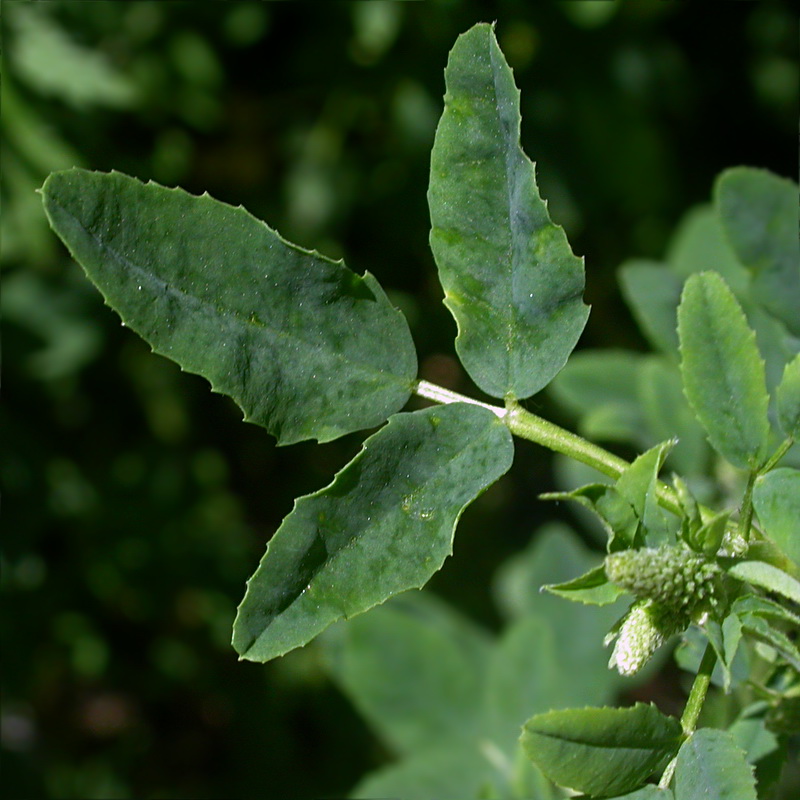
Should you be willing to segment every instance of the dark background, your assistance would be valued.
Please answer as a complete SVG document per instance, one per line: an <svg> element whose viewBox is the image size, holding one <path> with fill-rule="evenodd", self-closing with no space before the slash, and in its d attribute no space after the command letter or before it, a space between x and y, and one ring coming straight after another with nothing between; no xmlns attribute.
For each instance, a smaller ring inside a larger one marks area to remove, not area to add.
<svg viewBox="0 0 800 800"><path fill-rule="evenodd" d="M497 21L497 34L522 90L523 146L537 163L541 191L587 266L587 297L594 309L580 346L644 346L618 294L613 271L627 256L660 257L675 222L689 205L707 200L714 175L735 163L762 166L795 179L798 81L796 17L789 2L528 2L58 2L4 1L3 5L2 248L5 358L4 453L2 781L7 798L109 798L336 797L388 756L328 680L313 646L265 666L238 662L229 644L231 622L247 579L295 496L320 488L358 449L361 437L278 449L264 430L245 424L231 400L210 393L205 381L156 356L110 312L47 228L35 190L51 169L79 165L122 171L245 206L293 241L373 272L410 318L424 377L457 390L474 392L452 355L453 322L443 307L427 242L427 169L447 54L457 35L478 21ZM497 564L526 543L536 526L555 510L534 500L553 486L546 452L525 443L518 448L515 470L479 500L461 522L455 554L431 586L487 626L498 624L486 585ZM562 424L570 423L542 397L535 407Z"/></svg>

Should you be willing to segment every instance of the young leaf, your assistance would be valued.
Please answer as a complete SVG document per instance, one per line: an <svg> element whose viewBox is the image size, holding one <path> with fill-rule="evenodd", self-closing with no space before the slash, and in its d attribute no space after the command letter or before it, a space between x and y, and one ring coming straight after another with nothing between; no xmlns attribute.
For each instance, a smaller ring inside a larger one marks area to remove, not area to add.
<svg viewBox="0 0 800 800"><path fill-rule="evenodd" d="M770 430L767 416L768 398L765 381L764 365L755 342L755 336L733 294L718 273L706 272L691 276L686 283L678 313L682 373L685 394L704 428L713 447L734 465L744 469L755 469L762 463L767 452Z"/></svg>
<svg viewBox="0 0 800 800"><path fill-rule="evenodd" d="M445 294L445 303L458 324L457 352L469 374L480 388L493 397L527 398L547 385L563 366L581 334L589 312L582 300L584 285L583 262L572 253L563 230L551 221L536 185L533 165L520 147L519 94L490 24L478 24L459 37L451 52L445 74L445 109L437 129L432 154L428 197L432 224L430 242Z"/></svg>
<svg viewBox="0 0 800 800"><path fill-rule="evenodd" d="M423 586L451 552L454 527L465 506L509 469L514 452L509 430L492 412L480 407L458 403L394 416L386 426L365 441L362 451L339 473L328 487L298 500L273 537L240 605L234 627L233 645L243 658L263 662L303 645L336 620L356 615L407 589Z"/></svg>
<svg viewBox="0 0 800 800"><path fill-rule="evenodd" d="M625 546L640 546L644 544L658 544L665 541L668 533L666 517L656 502L657 476L668 453L676 443L675 440L668 440L657 445L637 457L618 479L615 485L616 490L630 505L641 522L640 529L633 541L625 542ZM612 541L609 549L616 549L617 543Z"/></svg>
<svg viewBox="0 0 800 800"><path fill-rule="evenodd" d="M546 585L541 587L554 594L573 601L594 605L606 605L614 602L621 596L626 593L626 590L608 581L604 566L600 565L578 577L563 583Z"/></svg>
<svg viewBox="0 0 800 800"><path fill-rule="evenodd" d="M782 321L795 336L800 336L800 244L798 238L798 188L796 183L763 170L738 166L722 173L715 186L715 205L727 237L739 259L751 271L753 295L769 312Z"/></svg>
<svg viewBox="0 0 800 800"><path fill-rule="evenodd" d="M673 792L676 800L757 800L753 771L746 761L744 752L735 743L732 736L726 731L705 728L697 731L682 745L678 754L673 781Z"/></svg>
<svg viewBox="0 0 800 800"><path fill-rule="evenodd" d="M800 470L785 467L773 470L756 479L753 494L753 502L760 522L765 532L783 551L791 559L800 567Z"/></svg>
<svg viewBox="0 0 800 800"><path fill-rule="evenodd" d="M673 270L656 262L632 261L623 265L617 273L623 295L640 328L654 347L668 355L674 356L678 349L677 323L676 314L683 284L681 277Z"/></svg>
<svg viewBox="0 0 800 800"><path fill-rule="evenodd" d="M574 500L597 514L609 538L608 549L622 549L632 546L639 528L639 519L630 504L614 487L603 484L590 484L568 492L554 492L540 495L540 499L553 500Z"/></svg>
<svg viewBox="0 0 800 800"><path fill-rule="evenodd" d="M119 173L107 174L75 169L51 174L42 188L45 209L51 225L114 310L159 353L176 361L183 369L207 377L214 390L231 396L245 412L246 420L265 426L283 445L311 438L327 441L352 431L378 425L407 402L416 373L416 357L407 324L369 272L360 278L342 264L290 244L243 209L152 183L146 184Z"/></svg>
<svg viewBox="0 0 800 800"><path fill-rule="evenodd" d="M781 381L776 389L776 400L778 421L782 431L788 436L800 441L800 353L786 365Z"/></svg>
<svg viewBox="0 0 800 800"><path fill-rule="evenodd" d="M680 744L681 726L677 719L663 715L654 706L639 703L629 708L591 708L554 711L532 717L525 725L521 741L528 755L550 779L559 785L600 797L612 796L635 790L652 774L662 769L677 751Z"/></svg>

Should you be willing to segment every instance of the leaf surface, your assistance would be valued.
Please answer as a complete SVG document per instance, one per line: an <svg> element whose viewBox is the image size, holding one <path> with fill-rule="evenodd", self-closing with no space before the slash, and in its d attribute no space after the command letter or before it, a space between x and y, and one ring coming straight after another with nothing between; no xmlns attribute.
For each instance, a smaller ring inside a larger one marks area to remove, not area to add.
<svg viewBox="0 0 800 800"><path fill-rule="evenodd" d="M768 590L780 594L800 605L800 582L775 566L759 561L743 561L735 564L728 570L728 574L739 579Z"/></svg>
<svg viewBox="0 0 800 800"><path fill-rule="evenodd" d="M800 567L800 470L785 467L773 470L756 479L753 494L753 503L764 531L783 551L791 559Z"/></svg>
<svg viewBox="0 0 800 800"><path fill-rule="evenodd" d="M752 273L752 292L769 312L782 321L795 336L800 336L800 243L798 236L799 197L797 184L764 170L737 166L722 173L715 184L715 204L726 235L739 259Z"/></svg>
<svg viewBox="0 0 800 800"><path fill-rule="evenodd" d="M351 620L333 625L321 638L326 665L332 676L372 727L395 752L409 754L432 747L442 741L454 742L478 735L480 703L491 637L427 592L409 592Z"/></svg>
<svg viewBox="0 0 800 800"><path fill-rule="evenodd" d="M629 261L619 269L619 280L623 295L640 328L654 347L666 354L674 356L678 348L677 323L676 313L683 284L682 278L673 270L656 262Z"/></svg>
<svg viewBox="0 0 800 800"><path fill-rule="evenodd" d="M768 448L770 429L767 414L769 400L766 389L764 365L755 342L755 336L734 296L721 277L715 272L704 272L692 276L687 280L678 312L682 375L685 394L713 447L734 465L744 469L754 469L763 462Z"/></svg>
<svg viewBox="0 0 800 800"><path fill-rule="evenodd" d="M632 791L640 786L649 776L663 768L679 748L681 728L677 719L663 715L654 706L639 703L629 708L590 708L555 711L532 717L525 725L521 742L528 755L551 780L560 785L599 797L608 797Z"/></svg>
<svg viewBox="0 0 800 800"><path fill-rule="evenodd" d="M642 356L631 351L611 350L583 350L573 355L566 366L553 381L548 389L557 401L579 416L578 430L585 438L628 442L638 445L649 446L652 442L642 440L642 431L645 427L641 406L636 390L638 376L644 360Z"/></svg>
<svg viewBox="0 0 800 800"><path fill-rule="evenodd" d="M365 441L363 449L325 489L299 499L270 542L258 569L251 579L235 620L233 645L243 658L263 662L304 644L335 621L356 615L407 589L423 586L451 552L454 528L462 511L474 498L509 469L514 454L509 430L493 413L481 407L458 403L393 416L386 426Z"/></svg>
<svg viewBox="0 0 800 800"><path fill-rule="evenodd" d="M796 355L794 359L787 364L780 382L776 389L776 400L778 421L783 432L796 440L800 440L800 355Z"/></svg>
<svg viewBox="0 0 800 800"><path fill-rule="evenodd" d="M448 307L458 324L456 351L475 384L491 396L525 398L544 388L563 366L583 330L589 312L582 300L584 285L583 262L572 253L563 230L551 221L536 185L533 165L520 147L519 92L489 24L478 24L459 37L451 52L445 74L446 88L444 112L437 128L432 154L428 196L432 226L430 241Z"/></svg>
<svg viewBox="0 0 800 800"><path fill-rule="evenodd" d="M756 800L755 781L751 767L747 764L744 751L736 745L731 735L725 731L714 729L699 729L682 745L678 755L673 781L674 800Z"/></svg>
<svg viewBox="0 0 800 800"><path fill-rule="evenodd" d="M207 377L214 390L231 396L244 411L246 420L265 426L283 445L306 439L330 440L349 432L378 425L407 402L416 373L416 357L408 326L369 272L360 278L342 264L291 244L242 208L124 176L74 169L51 174L43 186L44 205L51 225L114 310L159 353L177 362L183 369Z"/></svg>

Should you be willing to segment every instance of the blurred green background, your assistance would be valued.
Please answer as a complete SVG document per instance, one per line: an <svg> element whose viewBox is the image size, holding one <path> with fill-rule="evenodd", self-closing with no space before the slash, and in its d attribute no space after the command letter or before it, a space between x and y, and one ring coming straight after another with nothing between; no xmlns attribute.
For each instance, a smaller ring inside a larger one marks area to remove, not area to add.
<svg viewBox="0 0 800 800"><path fill-rule="evenodd" d="M236 662L229 631L245 583L295 496L320 488L359 447L360 436L278 450L266 432L244 423L234 404L159 356L121 325L48 229L36 191L49 171L74 165L120 171L244 205L291 240L373 272L410 319L424 377L460 391L474 391L452 355L453 322L443 307L427 242L426 188L429 152L443 94L443 67L456 36L478 21L497 20L497 34L522 90L523 146L537 163L541 191L587 266L587 296L594 309L581 346L644 347L613 281L615 267L628 256L658 257L681 211L707 198L715 174L734 163L760 166L797 178L798 60L795 15L789 2L694 3L647 0L356 2L27 2L2 2L2 249L5 358L4 457L2 775L5 795L14 798L109 798L336 797L389 757L326 677L314 645L266 666ZM515 470L479 500L462 520L454 554L431 588L489 627L498 624L487 586L492 573L548 515L568 513L534 500L553 486L548 454L532 445L519 447ZM560 423L571 422L544 398L534 404Z"/></svg>

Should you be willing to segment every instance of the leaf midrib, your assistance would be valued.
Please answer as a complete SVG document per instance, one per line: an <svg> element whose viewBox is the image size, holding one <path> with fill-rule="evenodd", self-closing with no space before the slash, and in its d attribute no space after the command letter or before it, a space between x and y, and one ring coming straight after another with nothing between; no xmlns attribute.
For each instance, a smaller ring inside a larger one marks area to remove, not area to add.
<svg viewBox="0 0 800 800"><path fill-rule="evenodd" d="M205 308L210 309L219 317L230 317L241 327L268 331L276 339L288 342L297 341L315 351L324 350L338 362L344 363L368 377L377 376L385 380L388 376L398 384L405 386L408 382L390 371L370 368L369 362L354 361L334 349L321 347L319 340L311 341L299 335L292 335L263 321L255 323L237 311L230 309L223 310L204 299L191 294L159 277L156 273L133 262L118 252L55 198L51 195L51 202L76 224L95 244L99 250L109 253L121 266L135 274L164 287L165 293L172 293L182 298L188 299ZM153 344L154 351L169 355L160 350ZM122 313L115 308L120 317L127 323Z"/></svg>

